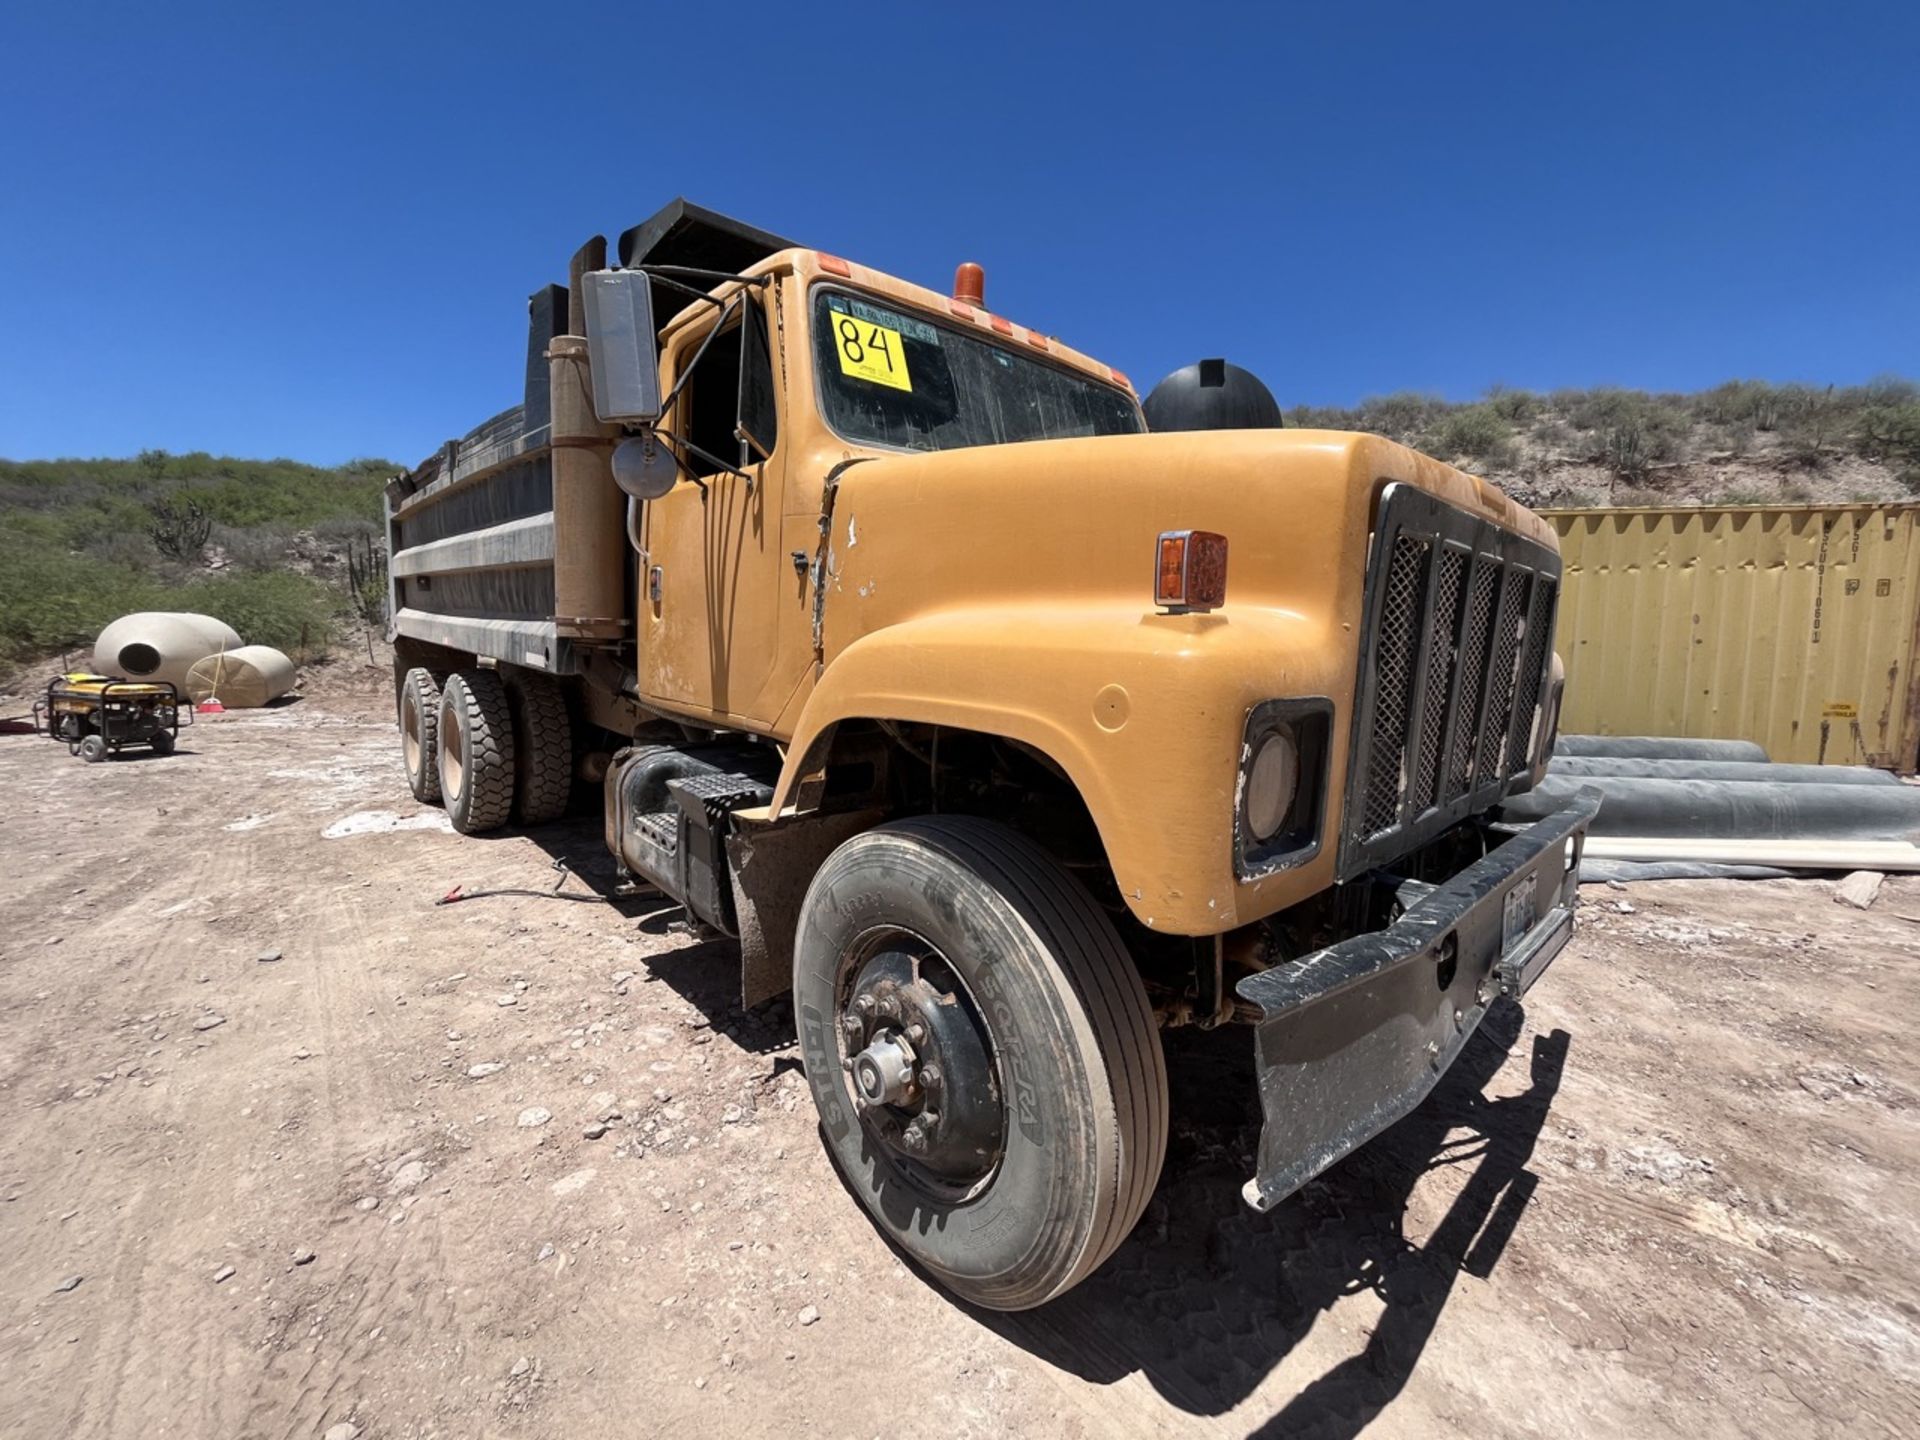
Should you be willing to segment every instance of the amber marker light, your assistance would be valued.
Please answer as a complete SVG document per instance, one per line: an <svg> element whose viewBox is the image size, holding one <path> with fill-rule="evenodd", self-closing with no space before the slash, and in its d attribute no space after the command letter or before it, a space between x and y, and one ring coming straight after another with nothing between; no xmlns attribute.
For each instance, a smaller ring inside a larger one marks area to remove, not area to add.
<svg viewBox="0 0 1920 1440"><path fill-rule="evenodd" d="M974 262L964 262L956 268L952 300L979 309L985 309L984 288L985 280L983 267Z"/></svg>
<svg viewBox="0 0 1920 1440"><path fill-rule="evenodd" d="M1206 612L1225 604L1228 543L1226 537L1217 533L1198 530L1162 532L1157 540L1154 599L1156 605L1173 613Z"/></svg>

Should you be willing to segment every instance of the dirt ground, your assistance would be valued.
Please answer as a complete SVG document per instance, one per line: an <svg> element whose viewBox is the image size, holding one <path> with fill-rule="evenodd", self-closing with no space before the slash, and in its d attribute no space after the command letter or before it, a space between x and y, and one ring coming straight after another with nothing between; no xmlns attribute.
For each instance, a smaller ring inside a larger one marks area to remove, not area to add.
<svg viewBox="0 0 1920 1440"><path fill-rule="evenodd" d="M1177 1119L1164 1181L1140 1231L1093 1281L1044 1311L1011 1318L961 1309L902 1266L843 1190L820 1147L786 1009L742 1013L729 948L676 935L657 906L510 896L434 905L453 885L547 890L564 858L580 895L612 880L592 815L536 833L463 841L407 796L385 699L339 692L196 726L175 757L87 766L34 737L0 736L0 1433L36 1437L622 1437L713 1429L738 1436L1064 1435L1553 1436L1913 1435L1920 1429L1920 1054L1919 881L1893 880L1869 913L1839 907L1819 882L1687 882L1584 890L1583 931L1526 1003L1496 1018L1418 1113L1264 1218L1239 1201L1258 1120L1244 1036L1169 1035Z"/></svg>

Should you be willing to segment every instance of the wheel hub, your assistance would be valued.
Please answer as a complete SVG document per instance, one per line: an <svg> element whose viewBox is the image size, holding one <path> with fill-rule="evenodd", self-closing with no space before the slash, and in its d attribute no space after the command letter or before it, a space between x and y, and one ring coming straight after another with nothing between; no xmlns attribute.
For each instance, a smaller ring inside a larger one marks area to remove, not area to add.
<svg viewBox="0 0 1920 1440"><path fill-rule="evenodd" d="M923 942L896 934L860 965L845 1000L840 1023L843 1060L864 1130L926 1188L947 1191L971 1187L994 1171L1002 1149L1006 1125L990 1029L947 962Z"/></svg>
<svg viewBox="0 0 1920 1440"><path fill-rule="evenodd" d="M916 1085L914 1070L915 1057L911 1049L904 1045L896 1032L886 1031L854 1059L852 1072L857 1090L868 1104L905 1105Z"/></svg>

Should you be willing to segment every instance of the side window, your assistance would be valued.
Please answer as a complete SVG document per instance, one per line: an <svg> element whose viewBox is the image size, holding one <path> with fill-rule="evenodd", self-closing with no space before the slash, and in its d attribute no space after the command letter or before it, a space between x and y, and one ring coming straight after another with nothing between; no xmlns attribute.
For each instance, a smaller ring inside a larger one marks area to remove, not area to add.
<svg viewBox="0 0 1920 1440"><path fill-rule="evenodd" d="M683 398L684 436L691 447L685 458L690 472L703 478L722 471L710 456L745 468L772 451L777 441L777 422L768 331L762 306L749 300L741 319L716 337L701 358ZM736 426L747 438L736 435Z"/></svg>

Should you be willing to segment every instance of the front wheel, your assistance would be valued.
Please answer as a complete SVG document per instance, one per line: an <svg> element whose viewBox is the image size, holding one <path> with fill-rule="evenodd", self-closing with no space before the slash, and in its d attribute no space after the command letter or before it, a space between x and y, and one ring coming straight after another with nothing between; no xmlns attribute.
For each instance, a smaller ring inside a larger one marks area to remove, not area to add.
<svg viewBox="0 0 1920 1440"><path fill-rule="evenodd" d="M1167 1131L1167 1081L1159 1038L1140 977L1111 923L1080 884L1037 845L1003 826L975 818L941 816L899 821L859 835L834 852L810 885L797 928L794 991L807 1073L831 1154L871 1215L895 1244L962 1298L997 1311L1030 1309L1072 1288L1104 1261L1135 1226L1159 1177Z"/></svg>
<svg viewBox="0 0 1920 1440"><path fill-rule="evenodd" d="M87 763L101 763L109 757L110 749L107 739L98 734L90 734L83 738L77 746L77 753L81 759Z"/></svg>

